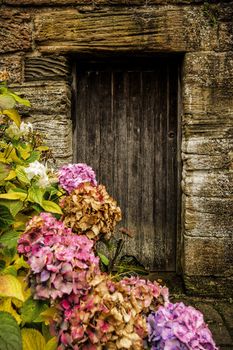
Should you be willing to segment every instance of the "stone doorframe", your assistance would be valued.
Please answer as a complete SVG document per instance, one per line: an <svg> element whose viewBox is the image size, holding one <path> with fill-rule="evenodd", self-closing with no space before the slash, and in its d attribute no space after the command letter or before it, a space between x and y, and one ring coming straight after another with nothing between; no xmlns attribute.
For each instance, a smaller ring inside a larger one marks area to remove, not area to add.
<svg viewBox="0 0 233 350"><path fill-rule="evenodd" d="M174 0L166 1L153 0L143 1L108 0L84 1L89 6L84 6L82 1L74 0L21 0L22 5L18 6L19 0L4 0L0 13L2 20L0 38L0 66L9 70L18 92L25 94L32 104L32 110L22 110L25 117L29 117L36 127L47 134L49 143L53 148L58 164L72 161L71 74L71 55L110 55L114 54L147 55L162 53L184 54L182 78L181 118L182 132L182 192L181 243L181 268L187 289L191 293L226 296L233 295L232 281L233 277L232 255L233 241L232 235L233 229L232 201L233 183L232 163L233 155L233 101L232 97L233 87L233 27L232 23L233 9L232 2L222 1L215 5L209 5L202 1L178 1Z"/></svg>

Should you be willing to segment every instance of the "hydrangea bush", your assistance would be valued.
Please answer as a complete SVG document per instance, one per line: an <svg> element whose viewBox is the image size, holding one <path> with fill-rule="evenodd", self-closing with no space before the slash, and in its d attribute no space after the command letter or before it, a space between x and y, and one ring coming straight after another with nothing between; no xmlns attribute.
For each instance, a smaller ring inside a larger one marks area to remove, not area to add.
<svg viewBox="0 0 233 350"><path fill-rule="evenodd" d="M93 169L84 163L64 165L58 172L48 168L46 161L48 148L42 144L42 139L34 130L30 123L22 122L18 113L14 108L17 103L29 104L28 100L23 100L8 89L7 85L4 81L0 87L0 131L2 138L0 145L0 252L2 263L0 267L0 321L9 325L9 332L5 332L2 341L6 348L12 348L12 339L14 339L14 350L36 349L41 350L106 350L127 349L131 350L152 349L164 350L187 349L217 349L200 312L181 303L170 304L168 288L136 276L116 275L101 270L100 257L107 266L109 260L99 253L97 242L109 240L113 236L115 227L121 219L121 211L116 202L107 192L104 186L98 183Z"/></svg>

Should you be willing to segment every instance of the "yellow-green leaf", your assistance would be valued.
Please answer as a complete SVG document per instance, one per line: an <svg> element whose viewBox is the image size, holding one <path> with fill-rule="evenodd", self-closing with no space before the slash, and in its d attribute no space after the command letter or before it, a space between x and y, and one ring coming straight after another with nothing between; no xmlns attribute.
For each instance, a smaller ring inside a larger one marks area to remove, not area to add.
<svg viewBox="0 0 233 350"><path fill-rule="evenodd" d="M12 169L8 175L4 180L7 181L14 179L16 176L16 172L13 170Z"/></svg>
<svg viewBox="0 0 233 350"><path fill-rule="evenodd" d="M54 337L52 338L46 343L45 350L56 350L58 345L57 343L57 339L58 338Z"/></svg>
<svg viewBox="0 0 233 350"><path fill-rule="evenodd" d="M12 302L12 298L3 298L0 302L0 311L4 311L9 313L14 317L18 324L22 323L21 322L21 318L20 316L16 311L14 307L13 309Z"/></svg>
<svg viewBox="0 0 233 350"><path fill-rule="evenodd" d="M0 109L3 110L10 109L14 108L14 107L16 103L15 104L15 99L6 92L6 93L0 95Z"/></svg>
<svg viewBox="0 0 233 350"><path fill-rule="evenodd" d="M62 211L60 207L55 203L51 201L45 200L43 200L41 204L42 208L47 211L53 213L62 214Z"/></svg>
<svg viewBox="0 0 233 350"><path fill-rule="evenodd" d="M21 118L17 110L13 109L5 109L4 111L3 109L3 114L7 115L12 121L14 121L17 126L20 127L21 119Z"/></svg>
<svg viewBox="0 0 233 350"><path fill-rule="evenodd" d="M20 282L17 278L12 275L0 275L0 296L3 297L13 297L22 301L24 301L23 291L22 290L22 286Z"/></svg>
<svg viewBox="0 0 233 350"><path fill-rule="evenodd" d="M22 336L23 348L23 350L45 350L45 340L41 333L38 331L34 329L27 328L23 328L21 332Z"/></svg>
<svg viewBox="0 0 233 350"><path fill-rule="evenodd" d="M25 200L27 196L27 194L20 192L12 192L8 193L0 194L0 199L4 199L17 200Z"/></svg>
<svg viewBox="0 0 233 350"><path fill-rule="evenodd" d="M14 100L20 104L22 104L28 107L30 107L31 106L29 101L26 99L21 98L18 94L14 93L11 91L9 91L8 94L14 98Z"/></svg>
<svg viewBox="0 0 233 350"><path fill-rule="evenodd" d="M19 181L25 184L30 184L30 180L28 179L26 174L24 170L25 168L21 166L17 166L16 169L16 174Z"/></svg>
<svg viewBox="0 0 233 350"><path fill-rule="evenodd" d="M36 148L38 151L48 151L49 149L49 147L47 146L40 146Z"/></svg>

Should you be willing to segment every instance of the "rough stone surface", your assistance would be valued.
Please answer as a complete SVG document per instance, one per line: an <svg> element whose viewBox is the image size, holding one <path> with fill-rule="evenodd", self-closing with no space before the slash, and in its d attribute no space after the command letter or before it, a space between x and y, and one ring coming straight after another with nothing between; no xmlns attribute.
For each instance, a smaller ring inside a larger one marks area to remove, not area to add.
<svg viewBox="0 0 233 350"><path fill-rule="evenodd" d="M218 238L208 237L204 238L200 237L194 237L184 236L184 271L186 275L191 276L197 275L202 276L229 276L233 275L233 255L232 257L233 242L231 237L223 238Z"/></svg>
<svg viewBox="0 0 233 350"><path fill-rule="evenodd" d="M32 5L36 6L47 5L52 5L56 6L61 5L90 5L94 6L103 5L128 5L133 6L131 5L143 6L154 5L154 4L158 5L158 4L162 5L167 4L183 4L192 3L196 4L199 3L203 3L203 0L20 0L20 5ZM6 4L13 5L19 5L19 0L4 0L2 1Z"/></svg>
<svg viewBox="0 0 233 350"><path fill-rule="evenodd" d="M209 275L210 276L197 275L189 276L184 274L184 280L186 293L193 296L217 297L222 298L228 298L233 297L233 291L232 287L233 283L233 276L222 277L218 277Z"/></svg>
<svg viewBox="0 0 233 350"><path fill-rule="evenodd" d="M19 11L7 9L0 9L1 26L0 31L0 53L4 53L17 51L21 51L30 50L32 43L32 30L31 15L27 13L22 13L22 11Z"/></svg>
<svg viewBox="0 0 233 350"><path fill-rule="evenodd" d="M72 162L72 130L70 96L70 87L64 82L57 82L53 84L29 83L13 86L15 92L19 93L23 97L27 97L31 104L31 108L22 108L21 112L28 121L32 122L36 129L42 133L47 143L51 148L53 152L53 155L57 161L57 167L61 164Z"/></svg>
<svg viewBox="0 0 233 350"><path fill-rule="evenodd" d="M42 81L59 80L69 80L70 70L69 64L66 58L67 57L51 55L46 57L41 56L31 57L26 57L25 62L24 72L26 81L39 81L44 80Z"/></svg>
<svg viewBox="0 0 233 350"><path fill-rule="evenodd" d="M44 115L33 114L32 117L28 118L27 121L30 121L33 125L35 129L39 131L43 135L47 145L51 148L54 157L56 161L56 167L72 162L72 125L71 120L67 119L66 115L55 115L57 116L50 115L46 117L46 123L44 119Z"/></svg>
<svg viewBox="0 0 233 350"><path fill-rule="evenodd" d="M20 55L16 54L17 55L0 55L0 69L1 71L5 69L8 73L9 72L10 77L9 79L9 83L18 83L22 82L23 76L23 66L22 68L23 62L23 56L19 54Z"/></svg>
<svg viewBox="0 0 233 350"><path fill-rule="evenodd" d="M168 51L179 52L201 50L209 50L218 48L217 34L217 27L210 26L204 15L203 9L198 7L161 6L156 9L152 7L134 8L130 10L124 7L108 8L100 8L94 11L90 9L79 11L75 9L63 10L55 12L51 10L41 14L37 14L35 20L36 36L35 38L41 52L93 52L97 51L124 52L131 50L142 52L157 52Z"/></svg>

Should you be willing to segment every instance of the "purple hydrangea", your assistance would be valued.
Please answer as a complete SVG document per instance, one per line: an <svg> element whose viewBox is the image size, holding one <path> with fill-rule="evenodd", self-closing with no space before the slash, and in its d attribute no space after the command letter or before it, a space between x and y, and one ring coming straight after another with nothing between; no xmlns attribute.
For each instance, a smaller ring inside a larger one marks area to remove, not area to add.
<svg viewBox="0 0 233 350"><path fill-rule="evenodd" d="M214 350L218 349L213 340L212 335L207 325L205 324L202 313L191 306L185 306L182 302L174 304L169 303L165 306L161 306L158 311L149 315L147 319L149 337L149 341L152 350L190 350L188 349L197 350Z"/></svg>
<svg viewBox="0 0 233 350"><path fill-rule="evenodd" d="M95 172L94 172L92 168L86 164L82 163L77 163L79 164L69 164L62 167L59 171L59 182L62 188L66 190L69 194L81 184L81 183L88 182L95 186L97 185Z"/></svg>
<svg viewBox="0 0 233 350"><path fill-rule="evenodd" d="M39 217L35 217L31 220L24 233L19 239L18 248L18 252L24 255L30 267L29 283L32 289L35 299L54 299L69 295L72 293L78 296L85 295L91 287L91 281L100 273L99 266L99 258L95 256L93 248L93 242L83 235L74 235L71 230L66 228L62 222L56 219L50 214L41 213Z"/></svg>

